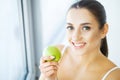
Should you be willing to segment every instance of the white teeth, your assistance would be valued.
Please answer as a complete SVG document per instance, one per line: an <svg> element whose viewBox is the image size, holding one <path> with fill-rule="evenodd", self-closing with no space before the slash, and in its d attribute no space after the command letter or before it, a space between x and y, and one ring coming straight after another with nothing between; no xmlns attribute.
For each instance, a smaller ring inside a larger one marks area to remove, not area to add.
<svg viewBox="0 0 120 80"><path fill-rule="evenodd" d="M74 44L76 47L85 45L83 44Z"/></svg>

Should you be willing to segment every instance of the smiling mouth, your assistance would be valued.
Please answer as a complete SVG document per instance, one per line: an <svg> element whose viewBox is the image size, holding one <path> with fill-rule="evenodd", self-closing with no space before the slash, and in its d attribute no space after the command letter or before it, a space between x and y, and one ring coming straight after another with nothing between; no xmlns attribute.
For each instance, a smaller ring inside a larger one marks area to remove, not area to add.
<svg viewBox="0 0 120 80"><path fill-rule="evenodd" d="M86 44L87 43L83 42L78 43L72 42L73 46L76 48L83 48Z"/></svg>

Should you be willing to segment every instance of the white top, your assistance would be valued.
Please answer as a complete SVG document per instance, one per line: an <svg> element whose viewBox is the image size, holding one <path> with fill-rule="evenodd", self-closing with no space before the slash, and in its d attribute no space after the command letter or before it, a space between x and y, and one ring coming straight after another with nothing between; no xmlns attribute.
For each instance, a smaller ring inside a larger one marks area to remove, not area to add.
<svg viewBox="0 0 120 80"><path fill-rule="evenodd" d="M119 68L120 67L115 66L117 67L114 67L108 71L106 73L101 80L105 80L110 73ZM64 46L64 49L63 47L61 54L62 52L62 56L63 55L67 47L67 46L68 45Z"/></svg>
<svg viewBox="0 0 120 80"><path fill-rule="evenodd" d="M119 68L120 67L115 66L117 67L114 67L108 71L106 73L103 77L102 80L105 80L110 73Z"/></svg>
<svg viewBox="0 0 120 80"><path fill-rule="evenodd" d="M67 47L67 46L66 44L62 50L61 54L63 55Z"/></svg>

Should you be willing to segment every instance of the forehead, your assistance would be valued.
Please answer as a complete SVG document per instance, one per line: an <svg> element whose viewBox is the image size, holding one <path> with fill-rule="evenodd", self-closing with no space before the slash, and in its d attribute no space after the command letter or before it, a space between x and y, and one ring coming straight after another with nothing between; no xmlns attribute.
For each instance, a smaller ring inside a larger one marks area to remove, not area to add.
<svg viewBox="0 0 120 80"><path fill-rule="evenodd" d="M69 10L67 16L67 22L74 22L72 23L77 22L82 22L80 23L89 22L97 22L96 18L95 17L91 12L84 8L77 9L73 8Z"/></svg>

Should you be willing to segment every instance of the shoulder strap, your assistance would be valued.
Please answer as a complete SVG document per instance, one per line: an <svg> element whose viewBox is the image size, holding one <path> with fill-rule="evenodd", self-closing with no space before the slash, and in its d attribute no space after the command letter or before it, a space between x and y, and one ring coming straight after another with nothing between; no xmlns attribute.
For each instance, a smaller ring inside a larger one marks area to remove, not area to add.
<svg viewBox="0 0 120 80"><path fill-rule="evenodd" d="M119 68L118 67L114 67L108 71L103 77L102 80L105 80L110 73L115 70Z"/></svg>
<svg viewBox="0 0 120 80"><path fill-rule="evenodd" d="M62 52L62 56L63 55L67 47L67 45L65 45L64 48L63 47L61 54Z"/></svg>
<svg viewBox="0 0 120 80"><path fill-rule="evenodd" d="M62 50L61 53L62 56L60 60L59 59L59 63L62 61L64 53L67 47L67 45L65 45Z"/></svg>

